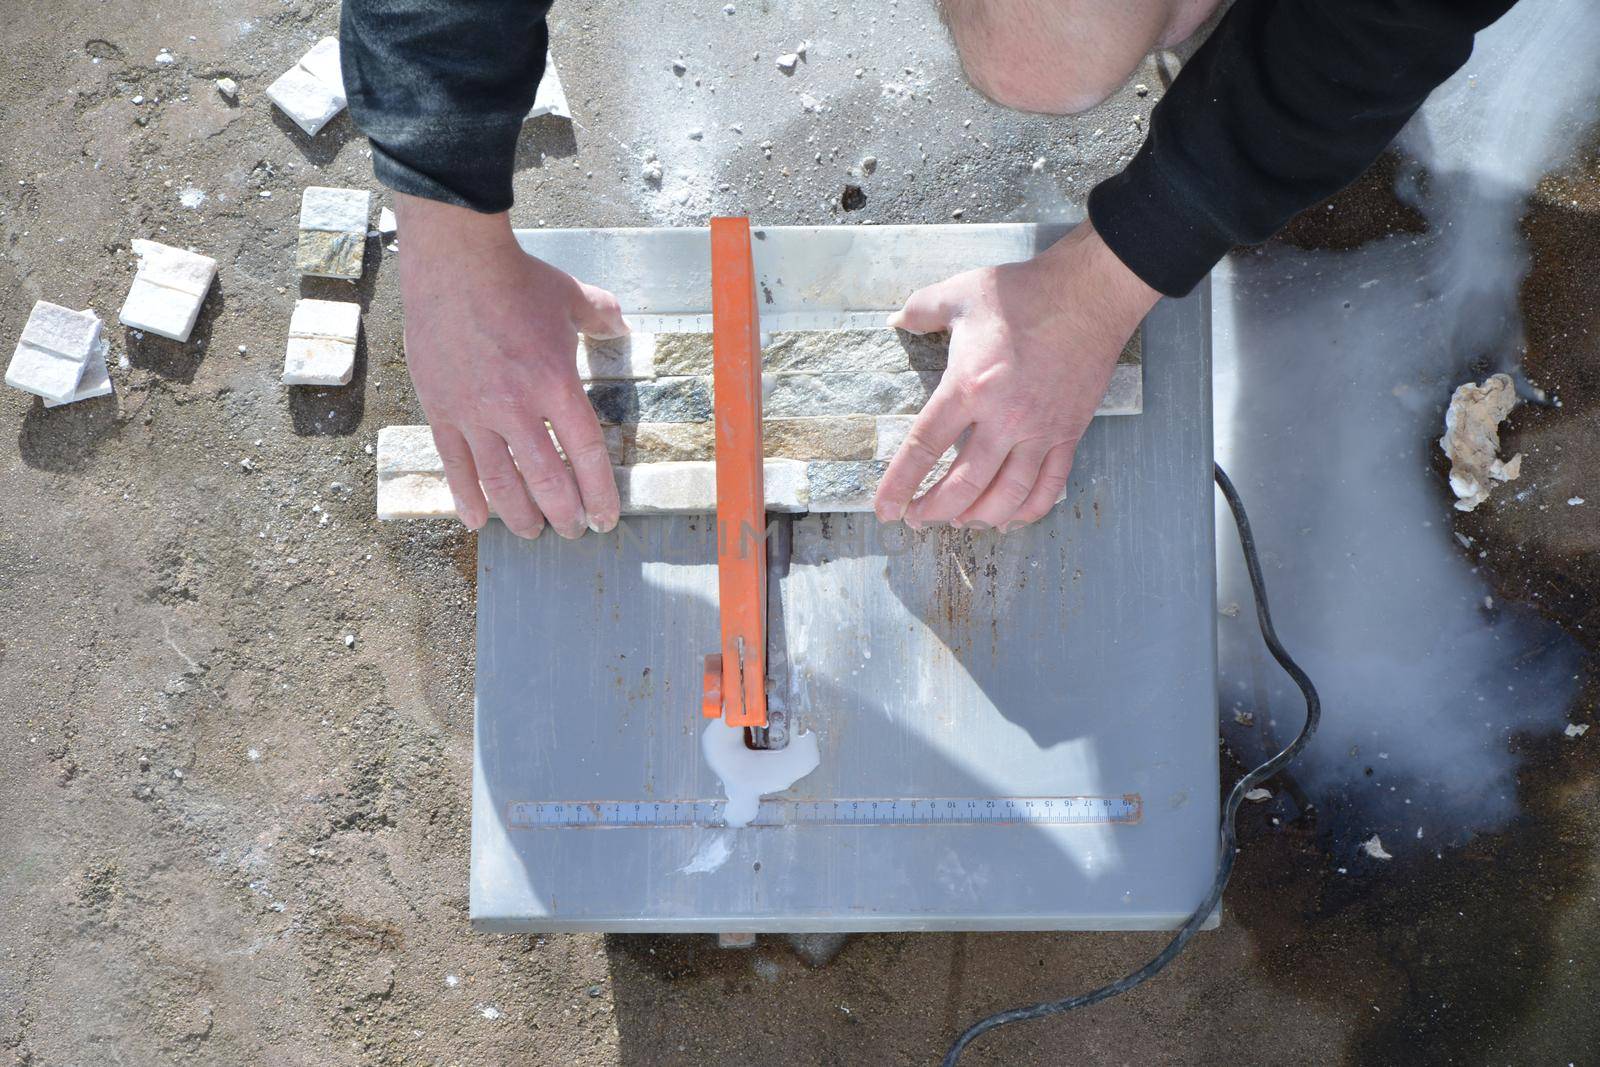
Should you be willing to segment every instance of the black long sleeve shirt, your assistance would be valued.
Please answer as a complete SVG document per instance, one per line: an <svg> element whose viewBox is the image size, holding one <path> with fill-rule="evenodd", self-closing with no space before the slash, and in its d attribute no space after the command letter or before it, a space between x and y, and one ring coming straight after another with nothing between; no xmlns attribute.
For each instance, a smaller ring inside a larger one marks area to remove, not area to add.
<svg viewBox="0 0 1600 1067"><path fill-rule="evenodd" d="M1153 111L1147 140L1125 170L1094 188L1088 210L1097 231L1123 262L1150 286L1171 296L1187 293L1233 245L1263 242L1300 211L1352 182L1380 154L1430 92L1468 59L1475 34L1510 8L1511 0L1237 0ZM345 0L340 34L344 76L353 117L371 141L378 180L401 192L490 212L509 209L515 144L544 68L550 0Z"/></svg>

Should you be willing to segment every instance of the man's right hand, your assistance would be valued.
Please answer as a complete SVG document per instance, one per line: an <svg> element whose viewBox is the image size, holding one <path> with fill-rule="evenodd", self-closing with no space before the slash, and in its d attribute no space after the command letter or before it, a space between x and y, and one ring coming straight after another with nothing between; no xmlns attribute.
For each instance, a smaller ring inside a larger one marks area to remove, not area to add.
<svg viewBox="0 0 1600 1067"><path fill-rule="evenodd" d="M461 522L474 531L487 522L490 506L514 533L532 539L549 523L562 537L577 538L586 529L608 531L619 521L619 497L600 426L579 381L575 358L579 333L603 339L627 333L616 298L522 252L505 213L490 215L397 193L401 286L406 315L405 348L413 383L428 418ZM547 421L567 458L563 462L546 427Z"/></svg>

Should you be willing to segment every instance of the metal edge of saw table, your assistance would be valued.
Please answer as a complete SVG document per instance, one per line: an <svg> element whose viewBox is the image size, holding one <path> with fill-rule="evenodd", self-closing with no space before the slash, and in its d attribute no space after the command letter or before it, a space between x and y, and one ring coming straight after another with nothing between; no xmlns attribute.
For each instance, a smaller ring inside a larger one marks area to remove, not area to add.
<svg viewBox="0 0 1600 1067"><path fill-rule="evenodd" d="M791 569L783 584L795 727L819 731L822 765L782 798L801 801L843 797L1135 795L1142 797L1142 817L1131 825L776 825L734 831L698 825L513 829L514 803L717 799L722 792L700 755L699 655L717 633L715 556L705 518L627 519L628 530L571 541L522 542L494 521L480 535L471 920L479 931L758 932L925 930L1161 929L1178 926L1207 889L1215 864L1218 782L1208 286L1181 300L1162 300L1144 324L1145 414L1097 419L1081 445L1066 500L1038 525L1005 537L933 530L906 539L863 515L812 515L796 519Z"/></svg>

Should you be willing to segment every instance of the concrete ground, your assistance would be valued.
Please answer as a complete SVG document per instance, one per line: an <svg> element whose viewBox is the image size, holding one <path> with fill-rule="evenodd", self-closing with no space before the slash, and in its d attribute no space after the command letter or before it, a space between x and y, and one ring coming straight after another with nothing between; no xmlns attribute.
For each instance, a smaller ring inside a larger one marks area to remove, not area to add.
<svg viewBox="0 0 1600 1067"><path fill-rule="evenodd" d="M310 140L267 106L261 91L338 18L331 0L177 0L157 5L76 0L11 0L0 33L9 60L0 77L0 337L10 343L39 297L115 316L131 278L133 237L197 247L222 264L193 341L183 346L110 328L116 396L49 411L20 392L0 391L0 424L16 430L0 461L0 1049L13 1064L447 1064L932 1063L960 1027L992 1009L1094 985L1143 961L1164 939L1153 935L889 935L855 937L832 963L813 968L781 942L724 953L704 937L474 936L466 922L475 542L454 528L374 523L372 446L378 427L421 419L404 370L394 262L373 242L363 282L300 282L291 269L299 190L309 184L373 186L363 143L345 115ZM558 5L553 45L577 121L530 123L517 173L520 225L639 225L697 221L713 209L780 223L992 221L1058 211L1131 153L1160 86L1152 68L1096 113L1068 122L1005 115L970 93L924 0L868 4L737 0L731 16L719 4ZM1248 810L1225 922L1147 989L1078 1017L1013 1029L977 1046L970 1064L1585 1063L1600 1046L1600 956L1591 919L1600 871L1600 769L1592 747L1543 738L1523 740L1522 818L1439 857L1341 877L1326 827ZM1524 299L1532 345L1566 346L1565 408L1528 415L1515 432L1587 455L1596 437L1582 423L1594 392L1596 290L1574 250L1594 247L1595 174L1557 176L1528 222L1538 260ZM1482 516L1474 534L1506 548L1499 593L1576 606L1593 602L1596 533L1530 516L1521 527ZM287 319L297 295L356 295L366 307L365 342L349 389L287 391L277 383ZM812 45L792 78L772 61L807 38ZM666 171L659 189L639 177L649 151ZM236 107L211 88L225 74L242 85ZM861 185L866 205L846 214L844 185ZM1375 218L1358 198L1332 217ZM1586 606L1560 617L1580 631Z"/></svg>

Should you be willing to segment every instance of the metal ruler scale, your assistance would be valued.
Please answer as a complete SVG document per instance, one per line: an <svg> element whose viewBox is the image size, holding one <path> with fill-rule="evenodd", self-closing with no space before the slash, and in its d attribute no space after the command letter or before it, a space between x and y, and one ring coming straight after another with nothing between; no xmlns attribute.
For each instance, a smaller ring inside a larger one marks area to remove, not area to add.
<svg viewBox="0 0 1600 1067"><path fill-rule="evenodd" d="M1137 824L1142 820L1142 799L1137 793L1118 796L1055 796L868 798L816 800L764 800L751 826L828 825L923 826L933 824L1001 825L1024 824L1078 825ZM679 801L518 801L507 805L506 825L513 830L601 828L723 827L723 800L683 800Z"/></svg>
<svg viewBox="0 0 1600 1067"><path fill-rule="evenodd" d="M783 311L763 314L760 319L763 336L783 332L812 332L821 331L886 329L888 317L898 309L872 310ZM624 314L624 320L633 332L643 334L677 334L712 333L712 318L709 312L645 312Z"/></svg>

